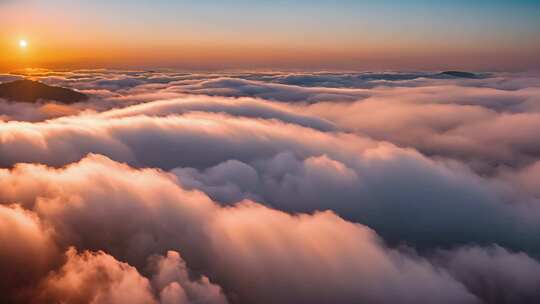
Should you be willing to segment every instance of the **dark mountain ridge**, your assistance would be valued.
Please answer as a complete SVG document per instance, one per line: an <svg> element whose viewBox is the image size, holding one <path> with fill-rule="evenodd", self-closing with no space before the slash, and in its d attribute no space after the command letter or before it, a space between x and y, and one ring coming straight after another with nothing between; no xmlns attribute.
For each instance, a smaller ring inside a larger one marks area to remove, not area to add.
<svg viewBox="0 0 540 304"><path fill-rule="evenodd" d="M458 78L469 78L473 79L476 78L480 78L479 75L470 72L458 71L445 71L443 72L442 72L438 75L445 76L450 76Z"/></svg>
<svg viewBox="0 0 540 304"><path fill-rule="evenodd" d="M82 93L70 89L59 87L51 86L35 81L24 79L0 84L0 98L6 99L11 101L28 102L36 102L40 100L45 100L61 102L61 103L70 104L86 100L88 96Z"/></svg>

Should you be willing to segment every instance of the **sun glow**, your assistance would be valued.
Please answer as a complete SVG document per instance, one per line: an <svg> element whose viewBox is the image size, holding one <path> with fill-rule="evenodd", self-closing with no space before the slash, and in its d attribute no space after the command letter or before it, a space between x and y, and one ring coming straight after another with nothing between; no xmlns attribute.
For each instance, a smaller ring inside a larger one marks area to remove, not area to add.
<svg viewBox="0 0 540 304"><path fill-rule="evenodd" d="M19 47L24 49L27 48L28 44L28 42L26 40L22 39L23 40L19 40Z"/></svg>

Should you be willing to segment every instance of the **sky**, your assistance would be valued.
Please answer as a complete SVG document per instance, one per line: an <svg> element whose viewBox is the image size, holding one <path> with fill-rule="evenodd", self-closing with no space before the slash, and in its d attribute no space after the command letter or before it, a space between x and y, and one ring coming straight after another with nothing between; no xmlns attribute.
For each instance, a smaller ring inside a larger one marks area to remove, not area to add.
<svg viewBox="0 0 540 304"><path fill-rule="evenodd" d="M211 0L201 1L139 0L135 1L0 0L0 71L29 67L39 67L59 69L84 68L170 68L192 70L234 69L331 70L427 70L459 69L496 71L505 70L537 70L540 66L540 2L520 0L514 1L351 1L347 0L327 1L280 1ZM17 43L22 39L28 40L28 47L22 50Z"/></svg>

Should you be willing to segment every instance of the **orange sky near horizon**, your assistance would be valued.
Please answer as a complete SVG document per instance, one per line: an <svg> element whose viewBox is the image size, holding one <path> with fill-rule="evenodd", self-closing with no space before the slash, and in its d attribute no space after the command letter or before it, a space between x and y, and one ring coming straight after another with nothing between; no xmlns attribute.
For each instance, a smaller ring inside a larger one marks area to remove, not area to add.
<svg viewBox="0 0 540 304"><path fill-rule="evenodd" d="M173 68L191 70L248 69L405 70L432 70L455 69L482 70L527 70L540 68L538 56L540 40L534 39L540 30L534 30L530 24L504 25L496 24L499 28L489 29L493 20L486 18L484 26L472 18L459 21L477 26L469 30L456 24L448 30L435 16L425 15L426 20L412 19L416 11L395 13L395 5L388 8L372 8L373 14L363 13L351 4L351 13L341 8L333 10L328 7L314 8L306 15L298 14L308 9L298 4L267 5L262 8L236 4L235 11L223 4L208 5L203 7L190 1L182 1L183 7L160 0L154 5L143 0L110 4L98 0L90 4L77 1L53 0L7 0L0 3L0 72L23 68L73 69L78 68ZM18 46L19 39L26 39L29 44L24 50ZM375 24L381 18L383 25Z"/></svg>

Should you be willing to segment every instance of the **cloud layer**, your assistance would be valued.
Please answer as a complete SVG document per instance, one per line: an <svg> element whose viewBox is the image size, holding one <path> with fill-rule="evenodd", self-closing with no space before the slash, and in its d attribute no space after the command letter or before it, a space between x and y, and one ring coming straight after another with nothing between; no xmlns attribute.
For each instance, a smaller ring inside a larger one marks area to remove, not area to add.
<svg viewBox="0 0 540 304"><path fill-rule="evenodd" d="M538 185L540 150L536 140L540 97L540 77L527 74L487 74L471 80L433 73L266 73L198 74L99 70L66 72L26 71L47 84L76 88L92 96L88 102L69 106L47 102L28 104L0 100L0 240L7 245L0 253L2 277L0 300L17 303L359 303L537 303L540 299L540 204Z"/></svg>

